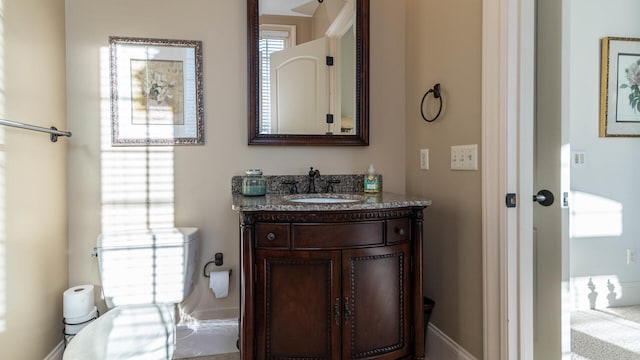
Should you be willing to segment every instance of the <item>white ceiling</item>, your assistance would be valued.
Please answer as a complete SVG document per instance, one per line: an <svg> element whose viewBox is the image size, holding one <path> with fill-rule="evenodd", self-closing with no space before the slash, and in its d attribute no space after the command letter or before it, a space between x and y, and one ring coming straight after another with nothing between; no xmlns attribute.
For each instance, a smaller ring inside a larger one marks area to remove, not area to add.
<svg viewBox="0 0 640 360"><path fill-rule="evenodd" d="M317 0L259 0L259 15L275 15L298 16L305 16L309 17L313 15L319 4Z"/></svg>

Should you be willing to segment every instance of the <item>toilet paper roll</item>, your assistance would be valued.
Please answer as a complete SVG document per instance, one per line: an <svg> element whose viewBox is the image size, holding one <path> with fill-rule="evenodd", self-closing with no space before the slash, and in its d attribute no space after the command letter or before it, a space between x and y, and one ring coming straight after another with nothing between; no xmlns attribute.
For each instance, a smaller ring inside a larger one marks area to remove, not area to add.
<svg viewBox="0 0 640 360"><path fill-rule="evenodd" d="M215 271L210 273L210 277L209 286L214 293L216 298L223 298L228 296L229 281L230 275L229 270L223 271Z"/></svg>
<svg viewBox="0 0 640 360"><path fill-rule="evenodd" d="M91 312L95 305L94 300L94 285L80 285L67 289L63 294L63 318L73 318L86 316Z"/></svg>
<svg viewBox="0 0 640 360"><path fill-rule="evenodd" d="M95 305L92 310L87 314L83 316L72 318L64 318L65 330L65 335L73 335L77 334L80 330L86 326L92 321L97 318L97 308Z"/></svg>

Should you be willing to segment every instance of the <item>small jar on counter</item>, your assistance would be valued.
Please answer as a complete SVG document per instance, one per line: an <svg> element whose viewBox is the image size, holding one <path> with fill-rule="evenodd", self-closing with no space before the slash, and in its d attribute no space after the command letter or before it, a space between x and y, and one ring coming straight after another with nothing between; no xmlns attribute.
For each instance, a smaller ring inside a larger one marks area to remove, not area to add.
<svg viewBox="0 0 640 360"><path fill-rule="evenodd" d="M242 187L242 191L243 195L248 196L261 196L266 194L266 180L263 174L261 169L250 169L246 171L246 175L243 177Z"/></svg>

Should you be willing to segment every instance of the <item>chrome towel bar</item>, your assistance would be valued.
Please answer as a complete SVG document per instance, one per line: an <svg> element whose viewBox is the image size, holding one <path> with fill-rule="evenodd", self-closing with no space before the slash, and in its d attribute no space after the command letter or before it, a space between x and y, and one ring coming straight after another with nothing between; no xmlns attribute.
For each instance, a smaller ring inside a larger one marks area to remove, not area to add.
<svg viewBox="0 0 640 360"><path fill-rule="evenodd" d="M56 127L46 128L38 126L26 124L18 122L2 119L0 119L0 125L2 125L24 129L35 131L44 132L50 134L50 138L51 142L56 142L59 136L64 136L71 137L72 133L68 131L59 131Z"/></svg>

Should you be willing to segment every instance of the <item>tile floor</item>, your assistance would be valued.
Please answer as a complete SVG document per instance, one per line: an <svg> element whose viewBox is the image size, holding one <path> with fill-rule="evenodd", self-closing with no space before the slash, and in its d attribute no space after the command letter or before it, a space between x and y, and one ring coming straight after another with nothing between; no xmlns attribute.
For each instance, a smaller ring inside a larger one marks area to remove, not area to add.
<svg viewBox="0 0 640 360"><path fill-rule="evenodd" d="M240 356L239 351L235 353L223 354L207 356L198 357L186 358L183 360L239 360Z"/></svg>

